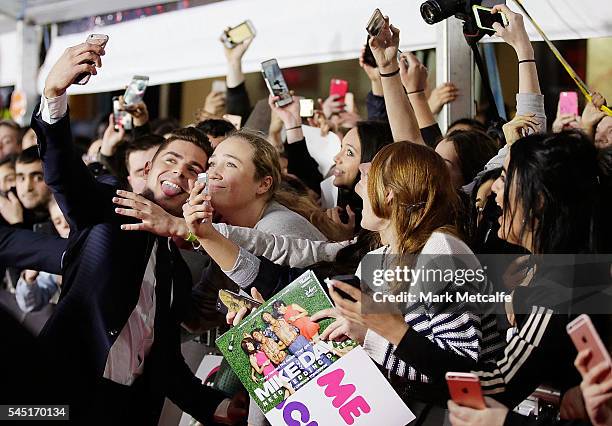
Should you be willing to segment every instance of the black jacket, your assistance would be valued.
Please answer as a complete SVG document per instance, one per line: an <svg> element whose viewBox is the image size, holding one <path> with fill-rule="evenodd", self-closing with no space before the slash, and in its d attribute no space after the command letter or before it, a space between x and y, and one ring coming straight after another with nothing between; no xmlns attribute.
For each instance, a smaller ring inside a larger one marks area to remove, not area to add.
<svg viewBox="0 0 612 426"><path fill-rule="evenodd" d="M145 232L121 232L120 225L129 221L115 213L112 201L116 187L109 177L106 182L96 180L73 149L69 117L67 113L59 122L49 126L38 116L34 116L31 124L37 135L41 157L44 164L44 176L72 230L63 264L63 284L60 300L54 313L40 334L41 342L50 356L55 357L57 373L66 389L66 402L71 404L71 418L123 424L128 418L138 419L139 424L156 424L166 396L184 410L203 422L208 421L223 398L219 393L203 386L186 365L180 351L180 329L181 315L190 295L191 279L189 271L175 246L166 240ZM156 238L158 242L156 269L156 305L153 347L144 361L144 374L130 387L122 387L102 378L108 353L137 303L146 267ZM112 401L121 390L129 396L123 403L129 412L104 401ZM140 402L132 404L129 398Z"/></svg>

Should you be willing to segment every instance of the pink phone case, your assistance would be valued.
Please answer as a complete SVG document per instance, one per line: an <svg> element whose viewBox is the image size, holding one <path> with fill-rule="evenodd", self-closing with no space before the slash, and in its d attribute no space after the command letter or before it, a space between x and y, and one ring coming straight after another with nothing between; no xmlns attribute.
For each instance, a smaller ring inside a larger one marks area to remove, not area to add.
<svg viewBox="0 0 612 426"><path fill-rule="evenodd" d="M583 313L567 325L567 332L572 340L577 350L580 351L587 349L591 349L591 357L587 366L589 370L599 364L604 362L611 363L611 358L609 353L602 341L589 316Z"/></svg>
<svg viewBox="0 0 612 426"><path fill-rule="evenodd" d="M559 100L559 111L560 115L573 115L578 116L578 99L577 92L561 92Z"/></svg>

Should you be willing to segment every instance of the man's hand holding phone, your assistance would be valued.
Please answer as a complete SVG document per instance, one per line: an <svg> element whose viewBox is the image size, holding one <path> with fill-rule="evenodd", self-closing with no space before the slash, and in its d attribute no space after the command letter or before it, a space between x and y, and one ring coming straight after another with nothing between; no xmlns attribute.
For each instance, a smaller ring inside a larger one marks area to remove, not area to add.
<svg viewBox="0 0 612 426"><path fill-rule="evenodd" d="M107 157L112 157L116 152L118 147L124 140L125 135L125 131L121 123L115 123L113 114L109 114L109 120L108 125L103 135L100 153ZM118 130L115 130L116 124L118 124Z"/></svg>
<svg viewBox="0 0 612 426"><path fill-rule="evenodd" d="M102 66L101 58L105 53L104 46L88 43L83 43L69 48L67 48L52 68L47 77L45 83L44 96L48 99L54 98L63 95L69 86L74 83L78 76L84 73L97 74L97 69Z"/></svg>

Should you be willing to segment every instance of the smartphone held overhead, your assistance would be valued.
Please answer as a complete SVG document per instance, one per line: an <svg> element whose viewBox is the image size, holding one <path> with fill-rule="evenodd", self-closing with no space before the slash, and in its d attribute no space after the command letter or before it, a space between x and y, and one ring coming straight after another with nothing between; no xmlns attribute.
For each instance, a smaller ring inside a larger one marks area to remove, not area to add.
<svg viewBox="0 0 612 426"><path fill-rule="evenodd" d="M384 17L381 11L377 7L371 17L366 26L366 30L370 36L375 37L379 34L384 24Z"/></svg>
<svg viewBox="0 0 612 426"><path fill-rule="evenodd" d="M104 34L91 34L86 38L86 43L99 45L103 47L108 43L109 36ZM80 85L84 85L90 80L91 74L87 72L78 75L73 83ZM95 63L91 61L86 61L82 63L87 63L92 65Z"/></svg>
<svg viewBox="0 0 612 426"><path fill-rule="evenodd" d="M492 9L485 7L477 5L473 5L472 7L476 24L480 28L486 31L491 34L496 32L493 26L494 23L498 23L504 27L508 25L508 21L506 16L502 12L492 13Z"/></svg>
<svg viewBox="0 0 612 426"><path fill-rule="evenodd" d="M275 102L277 106L282 107L291 104L293 101L286 82L276 59L271 59L261 63L263 76L269 91L272 95L281 98Z"/></svg>
<svg viewBox="0 0 612 426"><path fill-rule="evenodd" d="M223 32L221 39L224 44L227 48L232 49L243 42L255 36L256 34L255 28L250 20L246 20L240 24Z"/></svg>

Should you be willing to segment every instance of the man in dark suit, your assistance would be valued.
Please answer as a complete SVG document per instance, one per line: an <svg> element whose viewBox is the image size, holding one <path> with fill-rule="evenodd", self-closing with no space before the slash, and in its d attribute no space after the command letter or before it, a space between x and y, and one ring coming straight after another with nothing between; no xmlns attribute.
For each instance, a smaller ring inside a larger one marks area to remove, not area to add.
<svg viewBox="0 0 612 426"><path fill-rule="evenodd" d="M141 231L123 232L127 220L116 214L113 202L118 187L110 177L104 181L95 179L73 149L66 90L84 72L96 74L104 51L100 46L85 43L66 50L48 74L40 107L35 110L31 125L38 137L40 154L44 164L44 176L72 230L63 265L63 288L59 304L40 335L41 342L57 362L57 374L64 387L67 400L71 405L71 419L112 424L157 424L165 396L198 420L208 424L223 412L223 420L235 421L246 413L236 401L228 401L218 392L202 385L189 369L180 353L180 323L190 295L191 279L189 271L172 240ZM200 172L204 171L208 159L202 143L171 139L163 144L153 159L145 168L147 183L142 195L173 215L180 216L190 188Z"/></svg>

